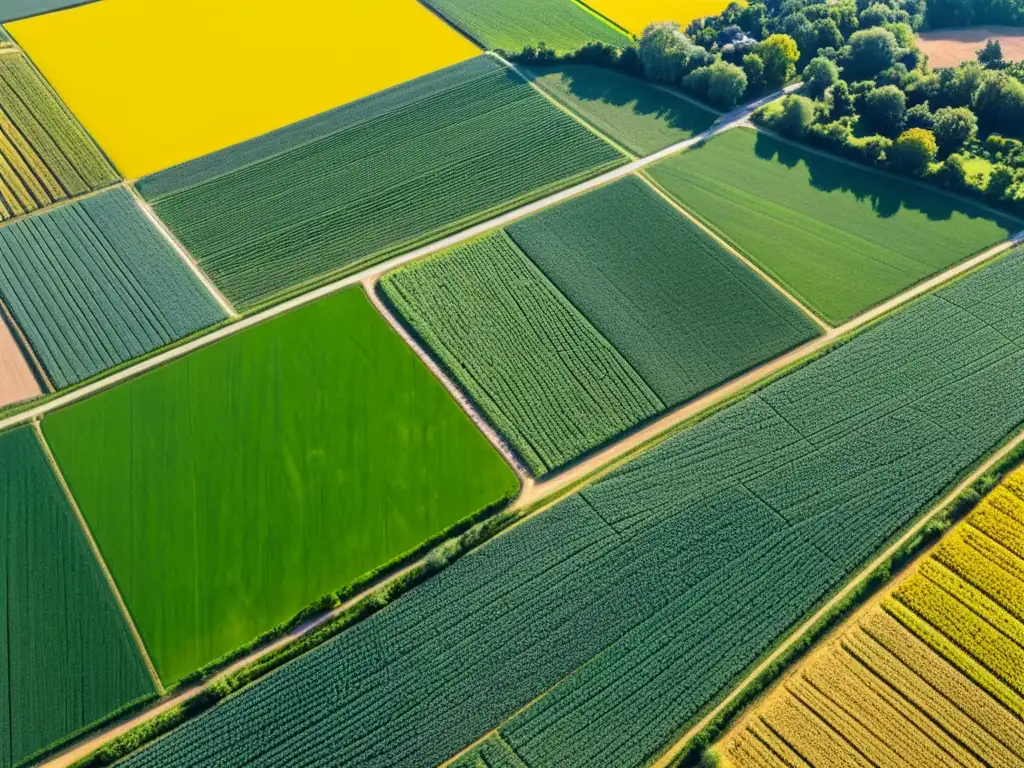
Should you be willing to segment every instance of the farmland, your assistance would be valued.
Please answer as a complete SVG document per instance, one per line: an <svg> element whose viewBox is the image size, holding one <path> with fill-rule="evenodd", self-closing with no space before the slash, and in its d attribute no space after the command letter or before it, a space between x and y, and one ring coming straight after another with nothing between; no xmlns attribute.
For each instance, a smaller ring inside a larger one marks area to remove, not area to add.
<svg viewBox="0 0 1024 768"><path fill-rule="evenodd" d="M4 598L0 604L0 762L5 766L17 764L33 753L132 700L153 691L153 686L123 617L31 428L26 427L0 435L0 558Z"/></svg>
<svg viewBox="0 0 1024 768"><path fill-rule="evenodd" d="M19 54L0 55L0 222L113 183L117 178L116 173L25 57Z"/></svg>
<svg viewBox="0 0 1024 768"><path fill-rule="evenodd" d="M684 98L670 93L649 82L627 76L612 70L580 65L536 66L526 70L538 85L603 133L637 155L649 155L668 146L684 141L707 130L717 118L716 113Z"/></svg>
<svg viewBox="0 0 1024 768"><path fill-rule="evenodd" d="M0 22L6 22L68 8L97 0L4 0L3 6L0 10Z"/></svg>
<svg viewBox="0 0 1024 768"><path fill-rule="evenodd" d="M350 290L245 330L186 357L48 416L42 426L164 682L173 681L288 619L311 602L418 546L422 541L516 491L518 479L435 378L357 290Z"/></svg>
<svg viewBox="0 0 1024 768"><path fill-rule="evenodd" d="M535 475L557 468L661 410L664 405L623 358L557 290L502 231L386 276L381 284L387 296L498 429L502 432Z"/></svg>
<svg viewBox="0 0 1024 768"><path fill-rule="evenodd" d="M629 30L633 34L639 36L647 25L654 22L674 21L684 28L694 19L720 13L729 3L725 0L698 0L682 3L677 0L588 0L588 4L597 11Z"/></svg>
<svg viewBox="0 0 1024 768"><path fill-rule="evenodd" d="M984 209L966 200L957 200L905 179L845 163L749 129L733 129L711 140L706 146L664 160L646 171L659 185L738 248L833 326L1024 228L1020 220Z"/></svg>
<svg viewBox="0 0 1024 768"><path fill-rule="evenodd" d="M501 0L424 0L427 4L468 37L486 49L513 52L541 42L558 51L572 51L590 41L599 41L620 47L624 46L630 41L625 34L572 0L528 0L512 3Z"/></svg>
<svg viewBox="0 0 1024 768"><path fill-rule="evenodd" d="M509 235L552 282L636 370L666 406L672 407L818 335L818 326L638 178L630 177L515 223L508 228Z"/></svg>
<svg viewBox="0 0 1024 768"><path fill-rule="evenodd" d="M0 409L15 403L30 399L41 394L41 387L14 334L4 318L0 317Z"/></svg>
<svg viewBox="0 0 1024 768"><path fill-rule="evenodd" d="M296 290L441 237L625 161L612 147L553 106L524 81L488 56L479 58L318 119L312 126L301 126L185 168L144 182L140 188L216 283L237 306L249 308L282 293ZM293 130L316 137L295 144Z"/></svg>
<svg viewBox="0 0 1024 768"><path fill-rule="evenodd" d="M962 62L975 60L978 50L984 47L988 40L996 40L1000 42L1004 58L1007 62L1024 61L1024 27L991 26L962 29L947 29L926 31L918 36L917 42L922 52L928 55L931 66L935 68L946 67L956 67Z"/></svg>
<svg viewBox="0 0 1024 768"><path fill-rule="evenodd" d="M880 764L977 765L1016 766L1024 762L1024 687L1022 645L1024 641L1024 549L1024 469L1017 470L941 541L929 557L878 604L872 604L822 650L814 654L748 715L720 746L736 768L791 765L794 752L817 765L859 762L858 753Z"/></svg>
<svg viewBox="0 0 1024 768"><path fill-rule="evenodd" d="M0 228L0 298L7 305L55 387L63 388L159 348L226 318L222 309L167 242L145 218L126 190L117 188Z"/></svg>
<svg viewBox="0 0 1024 768"><path fill-rule="evenodd" d="M218 4L218 13L210 13L206 0L104 0L87 6L10 24L8 28L126 178L137 178L241 142L472 57L480 51L416 0L390 0L384 3L339 3L334 0L304 0L286 13L275 0L235 0ZM354 31L388 29L386 37ZM352 32L340 46L337 37L343 29Z"/></svg>
<svg viewBox="0 0 1024 768"><path fill-rule="evenodd" d="M667 440L610 474L461 559L387 608L148 747L125 765L272 764L300 751L305 759L371 766L440 763L495 728L527 765L639 765L658 752L806 614L927 508L967 470L1024 423L1024 252L1019 251L880 322L824 356Z"/></svg>

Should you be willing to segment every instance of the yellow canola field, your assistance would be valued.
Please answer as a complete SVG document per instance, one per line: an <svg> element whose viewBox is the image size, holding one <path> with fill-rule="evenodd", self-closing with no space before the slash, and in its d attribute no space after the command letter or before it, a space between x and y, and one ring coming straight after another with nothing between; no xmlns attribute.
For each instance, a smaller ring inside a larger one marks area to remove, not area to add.
<svg viewBox="0 0 1024 768"><path fill-rule="evenodd" d="M8 28L126 178L136 178L209 153L478 55L479 50L415 0L152 0L107 0L10 24Z"/></svg>
<svg viewBox="0 0 1024 768"><path fill-rule="evenodd" d="M729 4L729 0L587 0L586 4L628 30L638 37L649 23L663 21L676 21L684 27L694 19L717 14L724 10Z"/></svg>

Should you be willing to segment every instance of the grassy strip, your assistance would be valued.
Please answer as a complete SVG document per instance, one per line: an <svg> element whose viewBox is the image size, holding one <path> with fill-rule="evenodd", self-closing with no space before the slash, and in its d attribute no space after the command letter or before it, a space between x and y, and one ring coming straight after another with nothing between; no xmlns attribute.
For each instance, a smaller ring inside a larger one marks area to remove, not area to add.
<svg viewBox="0 0 1024 768"><path fill-rule="evenodd" d="M920 556L928 551L957 523L963 519L1008 475L1024 461L1024 442L1012 450L952 501L934 515L914 538L907 542L861 582L856 588L800 637L797 642L744 688L723 711L696 736L671 764L681 768L696 766L711 768L720 765L721 757L712 746L754 700L763 694L794 664L804 657L816 644L888 585Z"/></svg>

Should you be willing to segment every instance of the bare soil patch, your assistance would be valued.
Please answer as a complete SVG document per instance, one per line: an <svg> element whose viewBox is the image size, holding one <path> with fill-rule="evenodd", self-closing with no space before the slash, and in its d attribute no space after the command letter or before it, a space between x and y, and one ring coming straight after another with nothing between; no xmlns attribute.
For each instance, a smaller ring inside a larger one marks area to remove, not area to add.
<svg viewBox="0 0 1024 768"><path fill-rule="evenodd" d="M42 391L31 369L7 324L0 316L0 408L41 395Z"/></svg>
<svg viewBox="0 0 1024 768"><path fill-rule="evenodd" d="M959 29L935 30L921 34L919 38L919 45L922 51L928 55L933 68L954 67L962 62L976 59L976 52L984 46L988 40L995 39L1001 43L1005 61L1024 61L1024 27L990 26Z"/></svg>

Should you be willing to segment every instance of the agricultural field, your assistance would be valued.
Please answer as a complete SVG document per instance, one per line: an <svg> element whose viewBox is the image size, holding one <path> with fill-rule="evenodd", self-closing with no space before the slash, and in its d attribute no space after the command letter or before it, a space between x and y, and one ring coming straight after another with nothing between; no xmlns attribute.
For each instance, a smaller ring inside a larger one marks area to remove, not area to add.
<svg viewBox="0 0 1024 768"><path fill-rule="evenodd" d="M50 382L57 390L80 382L103 371L146 354L227 318L223 310L160 233L149 223L126 189L117 188L0 228L0 298L8 308L41 363Z"/></svg>
<svg viewBox="0 0 1024 768"><path fill-rule="evenodd" d="M0 410L13 404L32 399L42 394L41 386L14 333L3 316L3 311L0 307Z"/></svg>
<svg viewBox="0 0 1024 768"><path fill-rule="evenodd" d="M0 56L0 223L46 206L113 184L118 178L113 168L40 76L26 57L16 52Z"/></svg>
<svg viewBox="0 0 1024 768"><path fill-rule="evenodd" d="M385 276L381 284L384 294L513 447L533 474L541 475L558 468L662 410L664 405L620 354L548 280L504 232L499 231L469 244L457 246L438 256Z"/></svg>
<svg viewBox="0 0 1024 768"><path fill-rule="evenodd" d="M594 9L639 37L648 24L663 21L674 21L684 28L694 19L719 14L729 5L728 0L691 0L685 3L678 0L588 0L587 4Z"/></svg>
<svg viewBox="0 0 1024 768"><path fill-rule="evenodd" d="M820 334L815 323L691 221L680 214L640 178L630 177L510 225L508 234L551 281L633 367L667 407L675 406Z"/></svg>
<svg viewBox="0 0 1024 768"><path fill-rule="evenodd" d="M877 603L871 604L821 650L815 652L750 712L722 742L719 749L738 768L794 765L793 755L803 756L795 764L862 764L864 755L875 764L1019 766L1024 763L1024 650L1024 469L1018 469L943 539L926 560Z"/></svg>
<svg viewBox="0 0 1024 768"><path fill-rule="evenodd" d="M552 105L521 78L490 57L483 56L298 126L142 182L139 188L225 294L240 308L252 307L426 243L615 166L626 160L618 151Z"/></svg>
<svg viewBox="0 0 1024 768"><path fill-rule="evenodd" d="M571 65L537 66L525 70L535 83L590 124L636 155L644 156L689 139L709 129L717 117L716 113L705 107L647 81L631 78L615 71L595 67Z"/></svg>
<svg viewBox="0 0 1024 768"><path fill-rule="evenodd" d="M517 491L518 478L431 373L376 312L362 292L356 288L306 306L236 334L132 380L49 415L43 422L44 432L128 606L162 681L172 682L289 619L308 604L419 546L425 540Z"/></svg>
<svg viewBox="0 0 1024 768"><path fill-rule="evenodd" d="M702 147L669 158L646 170L650 177L680 203L727 239L827 322L836 325L1024 228L1024 222L900 177L853 165L750 129L742 128L722 133Z"/></svg>
<svg viewBox="0 0 1024 768"><path fill-rule="evenodd" d="M218 3L218 13L210 13L207 0L104 0L93 4L10 24L8 29L126 178L137 178L241 142L475 56L480 51L416 0L390 0L378 3L339 3L334 0L303 0L284 13L276 0L234 0ZM379 35L362 31L387 29L386 41ZM339 46L339 34L347 32L344 44Z"/></svg>
<svg viewBox="0 0 1024 768"><path fill-rule="evenodd" d="M451 764L451 768L527 768L526 764L522 762L508 744L498 735L492 735L478 746Z"/></svg>
<svg viewBox="0 0 1024 768"><path fill-rule="evenodd" d="M0 25L0 47L6 47L14 44L9 35L4 28Z"/></svg>
<svg viewBox="0 0 1024 768"><path fill-rule="evenodd" d="M64 9L96 1L98 0L5 0L0 10L0 22L8 22Z"/></svg>
<svg viewBox="0 0 1024 768"><path fill-rule="evenodd" d="M559 52L575 50L590 41L599 41L622 48L630 42L629 38L612 24L572 0L522 0L512 3L502 0L424 0L427 6L433 9L467 37L485 49L518 52L528 45L536 45L542 42Z"/></svg>
<svg viewBox="0 0 1024 768"><path fill-rule="evenodd" d="M792 627L931 505L965 473L1024 423L1024 251L1018 251L887 318L825 355L698 423L467 555L380 612L246 689L127 760L125 766L274 764L300 752L305 760L376 766L441 763L495 729L526 765L641 766L671 742Z"/></svg>
<svg viewBox="0 0 1024 768"><path fill-rule="evenodd" d="M946 29L923 32L918 37L917 43L921 51L928 56L930 65L934 68L956 67L962 62L976 60L978 50L983 48L988 40L999 40L1005 61L1024 61L1024 27L990 26L961 29Z"/></svg>
<svg viewBox="0 0 1024 768"><path fill-rule="evenodd" d="M18 765L30 755L133 700L155 691L153 683L121 612L31 427L0 434L0 559L4 598L0 606L0 765Z"/></svg>

